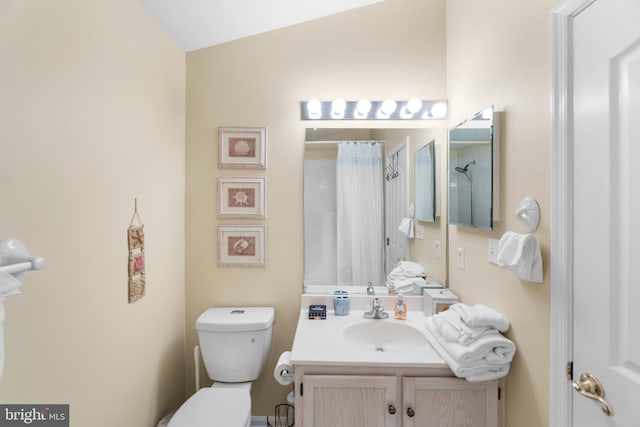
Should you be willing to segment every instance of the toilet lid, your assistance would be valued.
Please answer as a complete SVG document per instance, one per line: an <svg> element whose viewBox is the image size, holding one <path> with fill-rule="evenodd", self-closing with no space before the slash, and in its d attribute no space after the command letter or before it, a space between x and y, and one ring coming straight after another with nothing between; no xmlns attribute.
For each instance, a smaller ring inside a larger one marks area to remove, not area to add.
<svg viewBox="0 0 640 427"><path fill-rule="evenodd" d="M190 397L177 411L170 421L168 427L243 427L248 424L251 413L251 403L249 391L245 389L229 389L203 388Z"/></svg>

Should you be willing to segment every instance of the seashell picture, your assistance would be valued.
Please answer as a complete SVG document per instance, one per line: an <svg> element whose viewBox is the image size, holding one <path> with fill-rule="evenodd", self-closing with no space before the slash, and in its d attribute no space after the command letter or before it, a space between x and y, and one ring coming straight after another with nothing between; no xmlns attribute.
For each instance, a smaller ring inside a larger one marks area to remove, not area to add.
<svg viewBox="0 0 640 427"><path fill-rule="evenodd" d="M218 266L247 266L264 267L266 264L266 227L263 225L252 226L246 225L232 225L228 226L218 226Z"/></svg>
<svg viewBox="0 0 640 427"><path fill-rule="evenodd" d="M244 128L236 127L219 127L219 136L218 163L219 168L266 169L266 154L267 132L266 127L248 127Z"/></svg>
<svg viewBox="0 0 640 427"><path fill-rule="evenodd" d="M217 182L218 190L217 194L218 218L249 218L264 219L266 215L266 177L221 177L217 178Z"/></svg>

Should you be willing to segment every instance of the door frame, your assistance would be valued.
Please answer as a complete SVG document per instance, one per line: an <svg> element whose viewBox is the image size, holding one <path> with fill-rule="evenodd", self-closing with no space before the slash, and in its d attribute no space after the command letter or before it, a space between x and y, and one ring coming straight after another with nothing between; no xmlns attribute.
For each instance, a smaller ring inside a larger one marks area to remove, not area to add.
<svg viewBox="0 0 640 427"><path fill-rule="evenodd" d="M596 0L562 0L551 12L551 201L551 247L550 270L551 274L550 293L550 349L549 396L550 400L549 427L564 427L573 425L573 391L566 372L567 363L573 360L573 302L574 294L573 271L573 165L574 151L573 128L573 62L573 21L577 15Z"/></svg>
<svg viewBox="0 0 640 427"><path fill-rule="evenodd" d="M402 190L405 194L404 195L406 203L404 207L393 206L393 209L399 209L400 214L406 212L410 200L409 187L409 154L410 140L408 136L401 137L400 142L393 146L385 155L385 166L390 164L393 156L396 155L399 161L403 161L405 174L404 178L406 184ZM389 213L392 208L390 205L389 188L388 182L385 178L384 187L384 217L384 253L385 257L384 264L385 276L390 273L395 265L387 265L389 262L389 246L387 242L389 230L393 227L397 229L397 225L390 224L390 217ZM405 250L407 257L409 254L409 239L407 238L405 243L406 245ZM399 153L403 148L405 151L404 156L400 157Z"/></svg>

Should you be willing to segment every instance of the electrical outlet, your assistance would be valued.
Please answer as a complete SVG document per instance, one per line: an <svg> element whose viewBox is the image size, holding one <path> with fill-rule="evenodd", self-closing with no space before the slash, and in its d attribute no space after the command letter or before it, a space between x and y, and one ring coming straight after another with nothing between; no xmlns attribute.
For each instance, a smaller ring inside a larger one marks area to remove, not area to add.
<svg viewBox="0 0 640 427"><path fill-rule="evenodd" d="M488 262L492 263L493 264L498 265L497 259L497 255L499 244L499 240L495 239L489 239L488 244Z"/></svg>
<svg viewBox="0 0 640 427"><path fill-rule="evenodd" d="M419 224L415 226L415 235L416 239L423 240L424 240L424 235L425 229L423 225L419 225Z"/></svg>
<svg viewBox="0 0 640 427"><path fill-rule="evenodd" d="M461 269L464 269L465 265L465 257L464 248L457 248L457 267Z"/></svg>
<svg viewBox="0 0 640 427"><path fill-rule="evenodd" d="M439 240L435 240L434 245L434 257L437 259L439 259L441 255L440 254L440 242Z"/></svg>

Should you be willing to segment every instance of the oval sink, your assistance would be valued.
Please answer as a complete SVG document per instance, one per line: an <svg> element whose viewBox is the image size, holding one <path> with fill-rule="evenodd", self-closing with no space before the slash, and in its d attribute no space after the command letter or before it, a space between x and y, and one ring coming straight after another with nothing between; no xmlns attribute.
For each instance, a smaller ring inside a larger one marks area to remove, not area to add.
<svg viewBox="0 0 640 427"><path fill-rule="evenodd" d="M409 325L397 322L380 320L368 320L370 321L356 323L346 327L343 332L343 336L348 343L367 346L376 351L392 351L408 349L422 346L426 344L426 339L422 332L415 328Z"/></svg>

